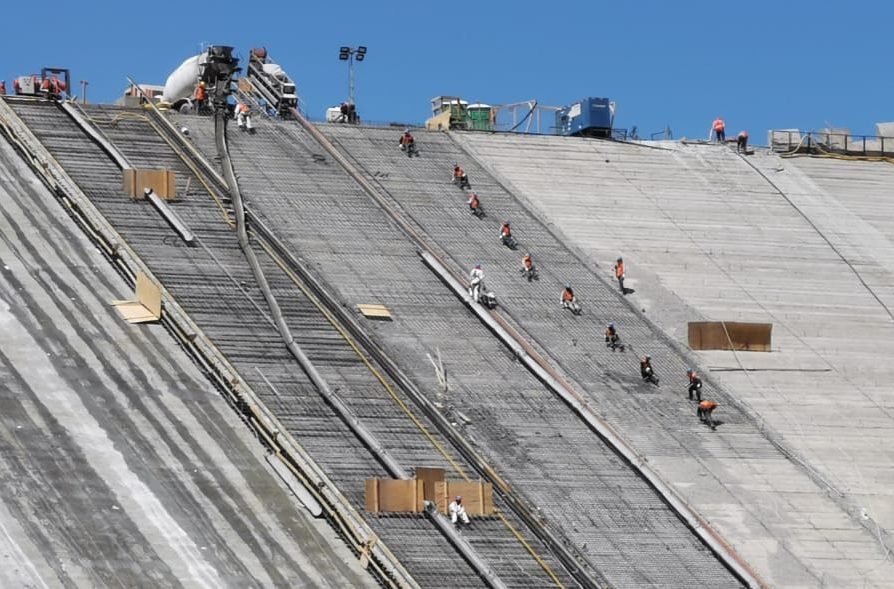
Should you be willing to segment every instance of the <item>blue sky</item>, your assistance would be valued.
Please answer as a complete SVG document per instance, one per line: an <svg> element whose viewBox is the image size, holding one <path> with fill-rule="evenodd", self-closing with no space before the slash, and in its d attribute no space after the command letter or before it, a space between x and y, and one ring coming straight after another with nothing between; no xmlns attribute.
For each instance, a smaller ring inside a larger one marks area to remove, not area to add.
<svg viewBox="0 0 894 589"><path fill-rule="evenodd" d="M607 96L618 103L616 127L637 126L642 137L670 126L676 137L704 137L713 117L722 114L732 132L746 127L757 140L768 128L820 128L830 123L860 133L874 134L874 122L894 120L894 1L840 1L660 1L480 2L369 1L262 3L208 2L25 2L5 2L0 77L8 80L49 65L71 68L75 81L88 80L90 101L113 101L125 87L127 74L145 83L163 83L168 74L204 43L231 44L245 57L250 47L261 46L294 77L308 112L315 118L347 96L347 70L336 54L340 45L367 45L369 58L357 66L357 101L360 114L366 120L422 122L430 115L430 99L439 94L459 95L471 101L501 104L536 99L547 105L565 105L585 96Z"/></svg>

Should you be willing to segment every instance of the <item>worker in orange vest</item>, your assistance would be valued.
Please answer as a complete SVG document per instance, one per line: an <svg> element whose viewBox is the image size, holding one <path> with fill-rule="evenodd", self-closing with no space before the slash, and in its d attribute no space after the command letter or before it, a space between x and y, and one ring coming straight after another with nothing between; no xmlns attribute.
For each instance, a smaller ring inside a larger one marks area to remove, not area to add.
<svg viewBox="0 0 894 589"><path fill-rule="evenodd" d="M609 323L605 331L605 338L606 346L611 348L613 352L618 349L623 352L625 350L625 346L621 342L619 334L614 323Z"/></svg>
<svg viewBox="0 0 894 589"><path fill-rule="evenodd" d="M452 180L454 184L458 184L460 188L470 188L470 184L466 173L463 168L456 164L453 171L453 176Z"/></svg>
<svg viewBox="0 0 894 589"><path fill-rule="evenodd" d="M5 80L0 80L0 95L6 95L6 89Z"/></svg>
<svg viewBox="0 0 894 589"><path fill-rule="evenodd" d="M195 90L195 99L197 107L197 113L202 114L205 110L207 97L206 84L204 81L200 81Z"/></svg>
<svg viewBox="0 0 894 589"><path fill-rule="evenodd" d="M516 241L512 235L512 231L511 228L510 223L507 219L501 226L500 234L501 240L503 245L511 249L515 249L516 245Z"/></svg>
<svg viewBox="0 0 894 589"><path fill-rule="evenodd" d="M622 294L626 294L626 291L624 287L625 271L624 263L622 257L618 257L614 269L615 275L619 285L620 290Z"/></svg>
<svg viewBox="0 0 894 589"><path fill-rule="evenodd" d="M714 120L713 125L713 131L717 142L721 143L725 142L725 121L719 117Z"/></svg>
<svg viewBox="0 0 894 589"><path fill-rule="evenodd" d="M572 288L570 284L566 284L562 293L561 298L561 304L564 309L574 309L574 304L576 303L576 299Z"/></svg>
<svg viewBox="0 0 894 589"><path fill-rule="evenodd" d="M236 106L236 115L238 127L243 130L253 131L251 120L251 115L249 106L245 103L239 102Z"/></svg>
<svg viewBox="0 0 894 589"><path fill-rule="evenodd" d="M521 273L527 278L529 282L537 278L537 271L530 253L526 253L522 259L522 266Z"/></svg>
<svg viewBox="0 0 894 589"><path fill-rule="evenodd" d="M701 422L705 423L713 429L716 429L716 425L713 419L712 414L719 404L712 400L704 400L699 403L697 410L697 416Z"/></svg>
<svg viewBox="0 0 894 589"><path fill-rule="evenodd" d="M475 192L471 193L467 202L471 213L477 217L483 216L483 212L480 205L480 201L478 196Z"/></svg>
<svg viewBox="0 0 894 589"><path fill-rule="evenodd" d="M747 144L749 135L746 130L741 130L737 137L737 153L743 153L747 154Z"/></svg>

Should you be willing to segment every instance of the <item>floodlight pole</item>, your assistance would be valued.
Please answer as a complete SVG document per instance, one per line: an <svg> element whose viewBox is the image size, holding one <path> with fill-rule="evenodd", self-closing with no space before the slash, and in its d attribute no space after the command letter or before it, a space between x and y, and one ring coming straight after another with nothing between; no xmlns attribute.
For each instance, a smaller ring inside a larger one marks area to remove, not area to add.
<svg viewBox="0 0 894 589"><path fill-rule="evenodd" d="M356 105L355 100L355 80L353 64L354 64L354 56L355 50L352 48L349 53L348 65L349 67L349 103Z"/></svg>

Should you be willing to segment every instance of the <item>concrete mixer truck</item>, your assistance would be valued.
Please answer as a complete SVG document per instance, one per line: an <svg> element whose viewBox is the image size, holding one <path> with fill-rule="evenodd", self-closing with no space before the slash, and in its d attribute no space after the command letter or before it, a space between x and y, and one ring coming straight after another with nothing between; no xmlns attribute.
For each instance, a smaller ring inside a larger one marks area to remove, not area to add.
<svg viewBox="0 0 894 589"><path fill-rule="evenodd" d="M209 108L226 108L226 99L229 94L232 75L239 71L237 58L233 57L233 48L228 46L211 45L202 53L188 58L167 78L161 98L162 102L179 111L190 111L196 109L196 88L203 83L203 93L207 98Z"/></svg>

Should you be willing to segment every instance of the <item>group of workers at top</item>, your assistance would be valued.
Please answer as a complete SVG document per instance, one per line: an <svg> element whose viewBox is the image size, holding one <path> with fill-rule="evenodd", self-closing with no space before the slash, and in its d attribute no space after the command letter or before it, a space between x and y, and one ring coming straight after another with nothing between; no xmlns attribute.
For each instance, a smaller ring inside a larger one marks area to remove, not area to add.
<svg viewBox="0 0 894 589"><path fill-rule="evenodd" d="M60 97L63 93L69 91L65 83L54 74L41 80L35 75L31 76L34 86L41 95L52 98ZM19 79L13 79L13 90L15 95L23 94ZM5 80L0 80L0 95L7 95L7 90Z"/></svg>
<svg viewBox="0 0 894 589"><path fill-rule="evenodd" d="M254 131L252 124L251 109L248 104L237 100L234 109L234 115L239 129L253 133ZM206 83L203 79L196 86L193 97L197 114L209 114L210 110L208 106L208 91Z"/></svg>
<svg viewBox="0 0 894 589"><path fill-rule="evenodd" d="M721 117L717 117L712 124L712 133L713 139L722 144L726 142L725 127L725 122ZM737 139L737 153L743 154L747 154L747 144L749 135L747 131L743 130L739 132Z"/></svg>

